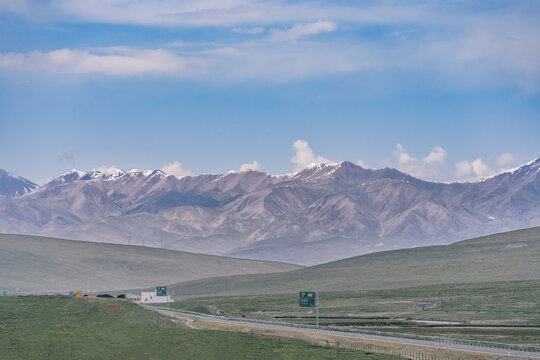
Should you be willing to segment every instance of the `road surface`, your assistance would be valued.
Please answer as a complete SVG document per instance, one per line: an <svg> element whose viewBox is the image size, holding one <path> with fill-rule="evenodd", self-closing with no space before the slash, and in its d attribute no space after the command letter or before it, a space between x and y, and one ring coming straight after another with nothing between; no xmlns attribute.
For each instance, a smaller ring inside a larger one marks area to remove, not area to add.
<svg viewBox="0 0 540 360"><path fill-rule="evenodd" d="M408 345L433 349L434 350L441 349L480 354L487 355L511 357L518 359L540 359L540 353L536 352L528 352L459 344L455 344L432 341L401 338L397 338L389 336L381 336L357 333L352 333L311 328L298 328L293 326L260 323L251 321L244 321L237 319L228 319L223 317L185 312L178 310L145 305L140 305L145 308L169 316L179 316L205 322L237 325L246 327L255 328L277 330L310 334L330 335L334 337L341 337L351 339L361 339L387 343L391 344Z"/></svg>

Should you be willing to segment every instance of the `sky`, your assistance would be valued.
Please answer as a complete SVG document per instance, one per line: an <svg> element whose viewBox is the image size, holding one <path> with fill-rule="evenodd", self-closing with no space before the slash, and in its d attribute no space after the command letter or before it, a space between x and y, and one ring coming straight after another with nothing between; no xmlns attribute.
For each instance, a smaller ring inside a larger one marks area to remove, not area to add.
<svg viewBox="0 0 540 360"><path fill-rule="evenodd" d="M540 156L540 2L535 0L479 1L458 0L430 1L322 1L211 0L187 1L156 0L0 0L0 168L41 184L75 167L83 171L104 167L159 169L177 176L254 169L276 174L294 172L313 162L351 161L365 167L394 167L419 178L436 181L471 181L511 168Z"/></svg>

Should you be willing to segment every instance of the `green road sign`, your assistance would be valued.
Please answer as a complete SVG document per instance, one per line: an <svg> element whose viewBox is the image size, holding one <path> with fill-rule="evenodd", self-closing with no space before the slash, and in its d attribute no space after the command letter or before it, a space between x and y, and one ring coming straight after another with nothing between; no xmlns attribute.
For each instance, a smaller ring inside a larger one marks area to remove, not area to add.
<svg viewBox="0 0 540 360"><path fill-rule="evenodd" d="M315 307L316 305L316 297L315 292L305 292L303 291L299 293L299 306L302 307Z"/></svg>
<svg viewBox="0 0 540 360"><path fill-rule="evenodd" d="M157 286L156 289L156 296L166 296L167 290L166 286Z"/></svg>

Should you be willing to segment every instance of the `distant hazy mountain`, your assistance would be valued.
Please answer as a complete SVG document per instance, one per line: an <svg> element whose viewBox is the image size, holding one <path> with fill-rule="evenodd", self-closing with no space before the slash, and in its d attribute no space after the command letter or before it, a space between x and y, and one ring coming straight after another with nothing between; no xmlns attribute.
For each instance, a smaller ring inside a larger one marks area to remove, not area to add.
<svg viewBox="0 0 540 360"><path fill-rule="evenodd" d="M0 194L8 197L15 198L21 196L30 192L38 188L38 185L24 178L15 175L0 169Z"/></svg>
<svg viewBox="0 0 540 360"><path fill-rule="evenodd" d="M366 169L348 162L312 165L296 173L276 176L256 171L209 174L179 178L159 171L135 170L127 172L117 169L84 173L73 171L60 176L31 193L16 199L4 198L0 199L0 232L49 235L90 241L139 244L187 251L309 264L319 263L375 251L447 243L476 236L540 225L540 158L514 170L473 183L437 183L420 180L393 169Z"/></svg>

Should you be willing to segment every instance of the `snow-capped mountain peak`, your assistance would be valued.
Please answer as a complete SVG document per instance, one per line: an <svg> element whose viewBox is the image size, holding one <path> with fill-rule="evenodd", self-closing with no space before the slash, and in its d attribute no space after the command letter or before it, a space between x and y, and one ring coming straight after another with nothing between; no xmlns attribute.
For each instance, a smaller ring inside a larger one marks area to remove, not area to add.
<svg viewBox="0 0 540 360"><path fill-rule="evenodd" d="M337 169L341 166L343 162L337 163L312 163L308 165L302 169L291 175L298 177L305 178L309 177L310 178L314 176L317 177L321 175L331 173Z"/></svg>
<svg viewBox="0 0 540 360"><path fill-rule="evenodd" d="M161 177L165 177L166 175L163 171L158 169L154 170L131 169L131 170L126 173L126 175L127 175L134 178L145 177L153 177L157 176Z"/></svg>
<svg viewBox="0 0 540 360"><path fill-rule="evenodd" d="M116 168L113 167L109 168L99 168L93 169L82 176L79 180L112 180L116 179L124 175L126 171Z"/></svg>
<svg viewBox="0 0 540 360"><path fill-rule="evenodd" d="M478 183L484 182L502 175L513 175L520 174L527 175L525 174L531 175L535 175L540 173L540 157L515 167L511 169L501 171L496 174L489 176L484 177L476 181Z"/></svg>
<svg viewBox="0 0 540 360"><path fill-rule="evenodd" d="M31 181L6 171L0 169L0 195L2 195L14 198L20 197L37 189L39 186Z"/></svg>

